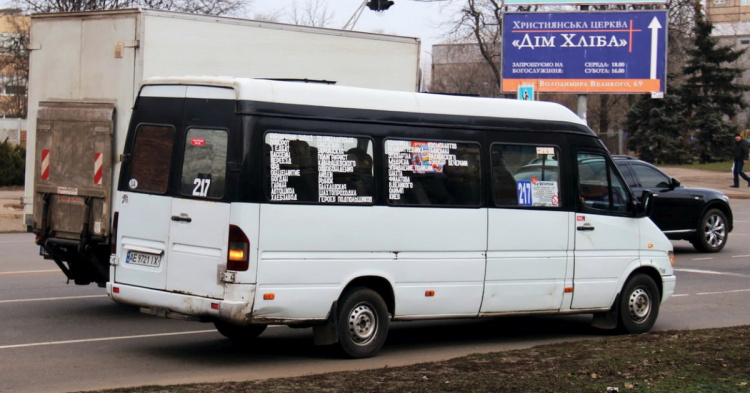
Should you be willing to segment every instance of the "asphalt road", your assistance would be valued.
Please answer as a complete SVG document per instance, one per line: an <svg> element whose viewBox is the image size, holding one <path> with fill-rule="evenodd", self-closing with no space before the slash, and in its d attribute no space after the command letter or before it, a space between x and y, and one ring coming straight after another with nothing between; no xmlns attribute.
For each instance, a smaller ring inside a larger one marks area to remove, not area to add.
<svg viewBox="0 0 750 393"><path fill-rule="evenodd" d="M53 263L39 258L31 234L2 234L0 239L0 392L62 392L142 385L241 380L292 376L333 371L388 367L450 358L472 353L524 348L544 343L600 336L606 334L589 327L590 316L490 319L408 323L395 324L381 354L374 359L354 360L340 359L330 352L312 345L311 329L268 328L253 348L236 347L215 332L212 325L162 319L140 314L137 310L120 306L110 301L100 287L68 285ZM750 200L732 200L736 226L724 251L717 254L697 254L688 242L675 242L678 281L675 297L663 305L655 329L692 329L750 324Z"/></svg>

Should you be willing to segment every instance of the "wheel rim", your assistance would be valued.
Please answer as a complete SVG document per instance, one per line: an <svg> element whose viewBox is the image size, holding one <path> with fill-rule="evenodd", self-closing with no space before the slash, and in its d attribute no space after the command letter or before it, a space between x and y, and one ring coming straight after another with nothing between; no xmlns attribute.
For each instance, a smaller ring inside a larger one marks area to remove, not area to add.
<svg viewBox="0 0 750 393"><path fill-rule="evenodd" d="M706 244L713 248L717 248L724 242L726 234L726 228L723 220L720 216L716 215L711 215L706 221L704 227L704 237Z"/></svg>
<svg viewBox="0 0 750 393"><path fill-rule="evenodd" d="M648 317L651 311L651 298L648 292L643 288L637 288L631 293L629 301L629 310L632 320L637 323L645 321Z"/></svg>
<svg viewBox="0 0 750 393"><path fill-rule="evenodd" d="M366 345L376 337L378 323L377 316L372 306L367 303L360 303L352 309L349 315L349 334L355 344L360 345Z"/></svg>

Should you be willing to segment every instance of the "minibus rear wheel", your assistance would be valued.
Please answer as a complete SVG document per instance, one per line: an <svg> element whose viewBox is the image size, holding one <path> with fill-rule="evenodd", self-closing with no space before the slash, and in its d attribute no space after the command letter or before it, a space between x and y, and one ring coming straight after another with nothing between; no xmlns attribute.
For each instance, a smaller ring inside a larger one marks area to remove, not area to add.
<svg viewBox="0 0 750 393"><path fill-rule="evenodd" d="M246 344L253 341L266 329L267 325L262 325L254 324L243 326L233 324L222 321L214 321L214 325L220 334L239 344Z"/></svg>
<svg viewBox="0 0 750 393"><path fill-rule="evenodd" d="M382 297L375 291L369 288L355 287L348 290L342 295L338 310L338 332L339 344L345 355L354 358L365 358L374 356L382 347L386 339L390 321L387 307Z"/></svg>
<svg viewBox="0 0 750 393"><path fill-rule="evenodd" d="M660 297L658 289L653 279L649 276L645 274L636 274L628 280L623 289L620 299L619 311L620 319L619 330L625 333L638 334L649 331L654 325L659 313Z"/></svg>

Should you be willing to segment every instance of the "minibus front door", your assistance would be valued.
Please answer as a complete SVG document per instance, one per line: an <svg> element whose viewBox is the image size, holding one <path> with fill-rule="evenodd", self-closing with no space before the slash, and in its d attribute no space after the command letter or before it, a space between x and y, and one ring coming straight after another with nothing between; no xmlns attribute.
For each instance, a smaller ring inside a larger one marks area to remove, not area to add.
<svg viewBox="0 0 750 393"><path fill-rule="evenodd" d="M574 265L574 294L571 307L575 309L605 308L610 307L618 291L618 282L626 268L637 261L639 257L639 223L633 217L628 199L631 197L626 185L605 152L586 152L578 152L577 168L578 180L578 200L574 225L575 240Z"/></svg>

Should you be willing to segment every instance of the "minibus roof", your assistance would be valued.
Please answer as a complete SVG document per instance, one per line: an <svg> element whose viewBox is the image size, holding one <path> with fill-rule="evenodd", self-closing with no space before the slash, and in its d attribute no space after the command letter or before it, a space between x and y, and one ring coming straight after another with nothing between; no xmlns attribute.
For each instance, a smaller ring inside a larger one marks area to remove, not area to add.
<svg viewBox="0 0 750 393"><path fill-rule="evenodd" d="M253 101L300 105L307 105L339 108L434 114L490 117L565 122L586 125L577 115L567 108L557 103L537 101L525 101L513 99L469 97L384 90L330 85L317 83L308 83L245 78L223 77L154 77L144 80L143 86L154 85L188 85L221 87L234 89L234 97L241 101ZM214 95L206 98L216 98Z"/></svg>

